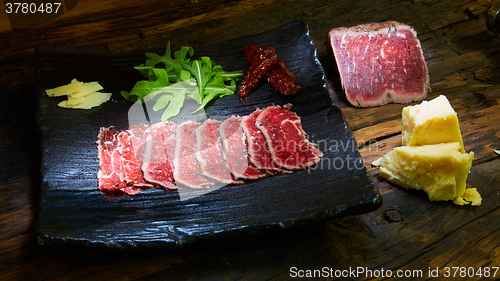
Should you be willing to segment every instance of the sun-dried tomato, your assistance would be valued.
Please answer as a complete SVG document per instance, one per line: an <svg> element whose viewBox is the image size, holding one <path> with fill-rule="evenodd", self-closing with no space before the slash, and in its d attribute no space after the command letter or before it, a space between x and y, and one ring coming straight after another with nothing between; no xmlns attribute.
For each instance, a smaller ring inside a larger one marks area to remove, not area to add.
<svg viewBox="0 0 500 281"><path fill-rule="evenodd" d="M245 59L252 65L256 63L259 60L262 53L262 49L259 47L254 45L250 45L250 46L243 47L243 51Z"/></svg>
<svg viewBox="0 0 500 281"><path fill-rule="evenodd" d="M283 62L280 58L276 67L272 71L268 77L268 82L278 91L285 95L292 95L299 91L301 87L294 83L295 79L295 76L287 70Z"/></svg>
<svg viewBox="0 0 500 281"><path fill-rule="evenodd" d="M294 84L295 76L287 70L282 59L278 59L274 47L268 47L263 50L259 47L254 45L251 45L243 48L244 55L246 59L251 65L244 80L240 85L239 92L240 98L244 98L248 96L251 91L257 86L262 79L266 78L271 85L278 91L286 95L291 95L296 93L300 88L300 86Z"/></svg>
<svg viewBox="0 0 500 281"><path fill-rule="evenodd" d="M249 68L246 76L244 80L240 85L239 92L240 98L245 98L259 83L261 79L266 77L276 65L279 62L274 49L275 48L269 47L265 48L254 62Z"/></svg>

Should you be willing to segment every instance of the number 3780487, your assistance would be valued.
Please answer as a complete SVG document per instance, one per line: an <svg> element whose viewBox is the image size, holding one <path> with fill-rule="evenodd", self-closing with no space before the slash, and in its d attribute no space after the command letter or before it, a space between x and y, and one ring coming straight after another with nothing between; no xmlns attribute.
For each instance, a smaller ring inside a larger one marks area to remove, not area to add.
<svg viewBox="0 0 500 281"><path fill-rule="evenodd" d="M54 13L58 13L59 10L61 6L61 3L42 3L38 4L34 3L5 3L6 11L9 15L11 13L16 14L20 13L27 14L45 13L49 14Z"/></svg>

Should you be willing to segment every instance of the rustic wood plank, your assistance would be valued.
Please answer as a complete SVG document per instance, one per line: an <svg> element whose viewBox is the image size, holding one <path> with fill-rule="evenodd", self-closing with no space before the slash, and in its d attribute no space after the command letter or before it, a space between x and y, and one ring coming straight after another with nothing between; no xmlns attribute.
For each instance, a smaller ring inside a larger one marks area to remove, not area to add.
<svg viewBox="0 0 500 281"><path fill-rule="evenodd" d="M499 160L474 166L469 179L471 184L481 189L484 199L482 207L461 207L445 202L429 204L425 194L396 187L392 193L384 195L389 200L378 210L366 215L346 217L327 224L315 225L309 228L250 240L240 243L236 241L215 244L196 249L188 249L174 253L123 254L119 256L107 253L49 253L50 259L64 263L57 271L42 271L36 274L36 269L45 266L43 259L46 255L39 254L30 258L31 267L22 271L18 266L10 268L23 273L20 277L57 278L71 278L101 280L109 278L120 280L161 280L167 278L171 280L190 280L198 278L235 279L267 279L284 280L289 278L291 265L303 269L320 269L324 266L341 269L358 266L365 266L373 270L383 268L393 270L425 270L429 267L460 266L492 266L498 259L498 243L489 233L498 231L498 224L486 223L491 220L497 220L499 215L496 200L499 191L494 183L500 175L498 170ZM438 217L451 218L447 223L442 223ZM474 235L480 229L488 230Z"/></svg>

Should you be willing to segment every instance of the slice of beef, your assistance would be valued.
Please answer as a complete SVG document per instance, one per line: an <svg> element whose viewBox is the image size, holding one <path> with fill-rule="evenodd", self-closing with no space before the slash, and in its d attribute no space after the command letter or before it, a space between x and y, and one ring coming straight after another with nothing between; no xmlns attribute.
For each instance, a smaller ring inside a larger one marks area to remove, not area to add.
<svg viewBox="0 0 500 281"><path fill-rule="evenodd" d="M347 99L352 105L360 107L380 106L391 102L398 103L408 103L426 98L430 85L427 65L416 32L411 26L393 21L378 23L371 23L350 27L341 27L333 29L329 32L329 41L336 63Z"/></svg>
<svg viewBox="0 0 500 281"><path fill-rule="evenodd" d="M222 122L211 119L206 119L196 130L196 158L200 164L200 170L203 175L224 184L231 184L238 183L234 178L227 168L223 154L223 147L219 129Z"/></svg>
<svg viewBox="0 0 500 281"><path fill-rule="evenodd" d="M238 179L242 179L253 180L265 177L269 174L268 173L261 171L249 162L247 148L246 136L241 127L241 117L232 116L224 121L220 126L220 132L224 149L224 157L228 170Z"/></svg>
<svg viewBox="0 0 500 281"><path fill-rule="evenodd" d="M246 136L247 142L247 149L250 162L258 168L272 174L279 172L291 173L291 171L284 170L280 167L274 163L265 138L261 130L256 127L256 122L257 116L263 111L260 109L256 109L254 112L246 116L243 116L241 122L242 129Z"/></svg>
<svg viewBox="0 0 500 281"><path fill-rule="evenodd" d="M167 130L168 134L163 135L163 143L165 151L165 156L166 154L167 160L171 163L172 169L174 160L176 143L176 132L177 126L174 122L170 122L169 126L167 126Z"/></svg>
<svg viewBox="0 0 500 281"><path fill-rule="evenodd" d="M169 161L168 152L173 156L171 140L175 140L175 130L176 126L175 123L169 122L160 122L151 126L151 132L146 141L146 150L143 161L142 170L146 181L154 184L158 187L165 189L175 190L177 187L174 183L172 162ZM173 147L175 151L175 142Z"/></svg>
<svg viewBox="0 0 500 281"><path fill-rule="evenodd" d="M112 126L108 128L101 128L98 137L98 154L100 170L98 172L99 189L102 191L112 195L120 193L124 193L133 195L139 193L140 189L133 186L127 186L126 182L121 180L120 176L122 168L118 137L119 132Z"/></svg>
<svg viewBox="0 0 500 281"><path fill-rule="evenodd" d="M118 132L113 126L108 128L101 128L98 137L98 154L100 170L98 171L99 189L106 192L113 191L120 188L123 188L126 184L122 182L119 176L121 169L121 165L119 152L117 150L118 142L117 138Z"/></svg>
<svg viewBox="0 0 500 281"><path fill-rule="evenodd" d="M176 183L184 185L195 189L208 188L215 184L209 180L200 173L200 165L195 156L196 150L196 130L200 125L200 123L192 121L186 121L177 126L176 133L176 141L174 161L174 171L173 175Z"/></svg>
<svg viewBox="0 0 500 281"><path fill-rule="evenodd" d="M145 188L154 186L152 184L145 181L142 169L146 140L150 133L149 125L137 125L131 127L127 130L120 132L118 136L120 146L122 169L119 177L129 185L133 185L136 187L140 187Z"/></svg>
<svg viewBox="0 0 500 281"><path fill-rule="evenodd" d="M300 170L316 164L320 161L323 154L319 149L306 138L306 134L302 127L300 117L294 112L289 110L290 105L286 104L283 108L279 106L270 106L264 109L258 116L256 120L256 127L260 129L265 137L274 162L281 167L292 170Z"/></svg>

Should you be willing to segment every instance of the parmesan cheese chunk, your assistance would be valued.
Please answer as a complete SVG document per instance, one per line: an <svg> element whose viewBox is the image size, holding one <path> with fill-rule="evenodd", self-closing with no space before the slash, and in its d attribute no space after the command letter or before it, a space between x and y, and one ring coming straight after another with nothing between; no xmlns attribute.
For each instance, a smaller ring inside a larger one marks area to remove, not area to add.
<svg viewBox="0 0 500 281"><path fill-rule="evenodd" d="M473 151L467 154L461 152L461 143L456 142L431 145L419 146L404 146L395 148L384 156L381 160L380 174L390 181L408 189L424 190L428 194L430 201L440 201L453 200L457 202L470 202L477 203L477 200L472 200L470 195L474 192L466 192L464 201L464 194L466 190L466 180L471 167L474 156Z"/></svg>
<svg viewBox="0 0 500 281"><path fill-rule="evenodd" d="M434 144L454 142L459 142L461 147L460 150L464 154L464 148L459 126L457 115L451 106L446 96L442 95L430 101L424 101L419 105L404 107L402 113L402 145L416 146Z"/></svg>

